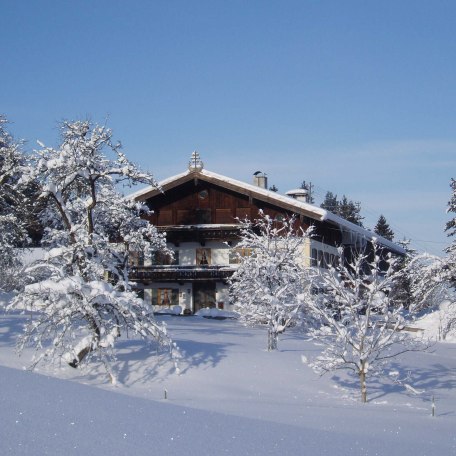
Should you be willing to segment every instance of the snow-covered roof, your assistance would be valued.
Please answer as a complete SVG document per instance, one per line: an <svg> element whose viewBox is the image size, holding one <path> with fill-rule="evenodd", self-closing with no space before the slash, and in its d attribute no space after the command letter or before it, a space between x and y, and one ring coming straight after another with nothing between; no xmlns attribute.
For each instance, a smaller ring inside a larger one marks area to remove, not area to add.
<svg viewBox="0 0 456 456"><path fill-rule="evenodd" d="M406 253L405 249L391 241L390 241L374 232L373 232L353 223L348 221L341 217L326 210L326 216L322 219L325 221L330 221L338 225L339 227L347 229L348 231L356 233L362 237L371 240L376 239L378 243L388 248L393 251L404 255Z"/></svg>
<svg viewBox="0 0 456 456"><path fill-rule="evenodd" d="M127 198L143 201L162 192L164 192L190 180L195 178L214 183L222 187L239 192L239 193L246 194L264 202L277 205L286 209L308 217L321 222L326 221L335 225L344 232L352 234L359 238L365 239L370 241L375 238L378 243L399 254L405 254L405 250L400 246L382 237L377 234L344 219L324 209L309 203L302 201L247 183L203 169L197 170L190 169L184 172L168 178L159 182L160 190L152 187L148 187L131 194ZM287 192L288 193L299 191L298 189Z"/></svg>

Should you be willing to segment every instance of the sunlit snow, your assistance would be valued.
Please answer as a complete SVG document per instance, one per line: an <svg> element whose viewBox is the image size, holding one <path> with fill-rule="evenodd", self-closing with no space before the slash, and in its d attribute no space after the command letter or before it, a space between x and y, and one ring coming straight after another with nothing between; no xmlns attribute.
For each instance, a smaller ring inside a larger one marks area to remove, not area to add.
<svg viewBox="0 0 456 456"><path fill-rule="evenodd" d="M369 381L369 404L360 404L357 379L341 371L335 375L319 377L303 362L314 357L321 349L303 338L297 331L287 330L281 337L278 352L265 351L265 328L244 328L237 320L199 317L161 316L181 350L180 375L175 374L171 360L137 339L122 339L118 344L117 360L113 365L118 384L112 385L102 367L92 364L84 372L64 365L32 372L23 369L31 359L32 351L25 351L20 359L14 352L15 341L26 315L0 313L0 342L1 414L0 438L2 454L21 455L51 454L170 455L391 455L411 456L424 455L450 455L456 453L456 435L454 428L456 413L456 344L438 342L429 353L409 353L395 360L387 377ZM436 417L431 416L433 396L436 404Z"/></svg>

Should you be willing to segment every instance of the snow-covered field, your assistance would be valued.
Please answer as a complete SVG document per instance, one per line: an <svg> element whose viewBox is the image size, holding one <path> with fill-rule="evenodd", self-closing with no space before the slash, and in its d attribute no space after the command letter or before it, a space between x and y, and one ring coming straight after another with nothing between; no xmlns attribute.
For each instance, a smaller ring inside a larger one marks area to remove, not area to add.
<svg viewBox="0 0 456 456"><path fill-rule="evenodd" d="M313 357L320 349L296 332L289 331L280 337L278 352L266 352L266 331L261 328L244 328L235 320L217 320L198 317L159 317L167 322L171 334L181 349L180 376L174 373L172 364L166 356L157 354L142 342L134 339L120 341L116 368L118 385L111 385L100 367L83 373L66 366L38 370L32 373L23 369L30 360L31 353L26 351L20 359L14 352L15 339L20 330L24 315L0 313L0 454L5 455L129 455L296 455L456 455L456 344L436 344L429 353L411 353L393 361L392 370L414 388L415 392L387 379L372 379L368 384L369 404L360 404L357 380L344 372L319 378L301 359ZM436 416L431 416L431 396L435 396Z"/></svg>

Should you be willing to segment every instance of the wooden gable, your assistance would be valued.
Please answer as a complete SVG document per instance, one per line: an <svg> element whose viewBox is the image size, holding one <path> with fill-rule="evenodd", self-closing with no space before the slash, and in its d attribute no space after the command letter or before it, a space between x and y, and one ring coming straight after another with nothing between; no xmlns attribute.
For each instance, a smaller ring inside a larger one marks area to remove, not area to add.
<svg viewBox="0 0 456 456"><path fill-rule="evenodd" d="M279 223L283 217L289 217L294 213L292 201L286 204L279 202L275 203L270 197L267 201L258 199L251 191L243 192L242 188L238 189L232 185L227 185L199 174L195 176L186 176L164 187L164 192L152 191L141 198L154 213L147 219L153 224L163 230L169 227L182 227L198 225L234 225L238 223L237 219L245 219L254 220L258 215L260 209ZM306 230L309 226L314 225L314 239L330 245L340 245L341 235L340 230L332 224L309 217L301 213L296 224Z"/></svg>
<svg viewBox="0 0 456 456"><path fill-rule="evenodd" d="M208 224L237 224L237 218L242 219L246 218L251 220L256 218L260 209L273 218L278 220L282 217L291 216L292 212L275 205L257 200L243 194L224 188L213 183L198 179L197 181L191 180L146 199L146 205L155 212L149 219L152 224L159 226L166 226ZM311 221L305 217L301 218L303 227L309 226Z"/></svg>

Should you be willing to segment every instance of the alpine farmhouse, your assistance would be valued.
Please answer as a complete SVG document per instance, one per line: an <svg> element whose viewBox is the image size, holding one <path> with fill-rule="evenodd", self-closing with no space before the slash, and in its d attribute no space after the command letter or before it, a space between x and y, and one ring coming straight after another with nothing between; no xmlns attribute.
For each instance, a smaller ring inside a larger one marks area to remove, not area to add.
<svg viewBox="0 0 456 456"><path fill-rule="evenodd" d="M148 187L127 197L145 203L154 213L147 218L160 232L165 232L168 246L174 253L174 258L156 256L151 262L145 262L141 256L132 259L130 277L143 298L152 305L155 311L180 306L183 313L190 314L207 307L230 310L228 279L233 273L239 260L239 255L248 255L252 252L239 250L236 246L239 241L240 229L239 219L255 220L260 209L279 223L283 218L296 214L303 229L314 226L314 236L306 241L302 257L305 265L324 268L339 261L339 247L343 247L344 255L349 255L354 248L363 248L375 237L384 250L399 255L406 253L400 246L319 207L308 203L306 192L301 189L287 192L287 196L268 190L266 176L258 172L254 174L254 184L249 184L206 170L197 152L193 152L187 171L160 182L161 190Z"/></svg>

